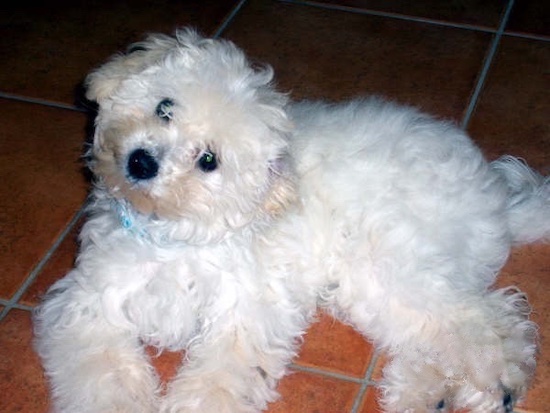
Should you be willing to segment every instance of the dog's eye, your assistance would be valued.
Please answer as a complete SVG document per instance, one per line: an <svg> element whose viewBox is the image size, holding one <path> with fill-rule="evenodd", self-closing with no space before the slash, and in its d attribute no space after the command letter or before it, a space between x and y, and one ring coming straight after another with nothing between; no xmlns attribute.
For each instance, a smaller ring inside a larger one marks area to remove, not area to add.
<svg viewBox="0 0 550 413"><path fill-rule="evenodd" d="M160 101L155 110L155 113L158 117L167 121L171 120L173 118L173 114L172 109L174 105L174 103L171 99L167 98L166 98L161 101Z"/></svg>
<svg viewBox="0 0 550 413"><path fill-rule="evenodd" d="M215 154L211 152L207 151L205 151L198 160L197 164L200 169L204 172L209 172L213 171L217 168L218 164L218 162Z"/></svg>

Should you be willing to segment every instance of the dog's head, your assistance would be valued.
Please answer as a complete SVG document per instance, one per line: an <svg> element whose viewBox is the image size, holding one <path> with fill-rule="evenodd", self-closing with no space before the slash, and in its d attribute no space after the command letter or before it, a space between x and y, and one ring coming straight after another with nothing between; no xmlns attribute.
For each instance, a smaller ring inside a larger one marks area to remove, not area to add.
<svg viewBox="0 0 550 413"><path fill-rule="evenodd" d="M202 38L191 30L181 30L173 37L152 34L143 42L132 46L126 54L118 55L88 76L86 97L97 102L99 107L90 166L97 178L99 187L115 199L126 200L139 214L171 224L173 237L193 243L213 241L247 225L280 213L295 198L288 161L286 136L291 128L284 110L287 98L271 88L272 70L268 67L256 68L251 65L242 52L232 42Z"/></svg>

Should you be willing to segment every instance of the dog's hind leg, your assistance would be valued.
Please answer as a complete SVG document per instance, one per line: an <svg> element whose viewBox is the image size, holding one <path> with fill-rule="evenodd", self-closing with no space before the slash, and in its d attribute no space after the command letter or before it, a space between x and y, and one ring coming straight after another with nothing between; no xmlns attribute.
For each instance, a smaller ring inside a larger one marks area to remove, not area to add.
<svg viewBox="0 0 550 413"><path fill-rule="evenodd" d="M356 305L347 315L347 320L359 330L374 339L388 354L390 360L384 370L384 377L381 384L382 394L381 402L386 412L441 412L440 407L462 409L477 413L508 413L514 403L524 395L535 368L536 338L536 326L527 319L529 308L523 294L509 288L469 297L464 303L448 306L437 314L423 313L417 308L407 308L394 301L376 322L361 315L366 306ZM407 321L403 323L394 319L398 318Z"/></svg>
<svg viewBox="0 0 550 413"><path fill-rule="evenodd" d="M471 325L465 325L462 341L462 361L457 370L467 379L456 388L454 394L455 405L473 413L492 412L507 413L513 410L513 406L526 392L534 373L536 363L535 358L537 351L537 329L535 324L528 320L530 309L524 294L512 288L487 292L478 307L481 311ZM484 329L476 332L475 327Z"/></svg>

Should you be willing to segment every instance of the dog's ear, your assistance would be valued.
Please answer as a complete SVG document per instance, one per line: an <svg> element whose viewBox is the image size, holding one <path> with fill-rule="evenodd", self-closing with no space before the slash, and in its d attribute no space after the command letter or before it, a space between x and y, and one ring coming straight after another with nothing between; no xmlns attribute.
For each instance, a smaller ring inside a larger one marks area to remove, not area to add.
<svg viewBox="0 0 550 413"><path fill-rule="evenodd" d="M97 102L99 105L106 98L111 95L126 74L121 73L117 75L114 69L115 64L115 60L122 60L122 58L118 59L116 58L107 64L95 70L88 75L85 81L86 93L86 98L91 101Z"/></svg>
<svg viewBox="0 0 550 413"><path fill-rule="evenodd" d="M105 99L113 95L118 86L126 79L137 74L146 68L153 58L158 56L160 52L151 50L152 45L150 41L137 43L129 47L129 51L125 54L120 53L112 57L109 61L93 71L88 75L85 81L86 91L86 98L100 104Z"/></svg>
<svg viewBox="0 0 550 413"><path fill-rule="evenodd" d="M256 103L251 110L255 110L258 117L266 126L269 130L270 142L279 142L279 147L277 155L269 160L269 171L272 182L271 189L263 204L263 209L268 215L275 217L284 213L297 199L297 193L294 168L288 150L288 137L292 132L294 126L287 113L288 95L277 91L273 84L274 71L270 65L251 65L252 72L247 79L256 99Z"/></svg>
<svg viewBox="0 0 550 413"><path fill-rule="evenodd" d="M149 34L144 41L132 44L127 49L125 53L119 53L112 57L109 61L90 73L85 80L86 92L87 99L94 101L100 104L105 99L112 95L122 81L139 73L159 61L165 56L172 51L177 50L181 43L185 40L189 42L200 37L192 29L177 31L178 38L161 34Z"/></svg>
<svg viewBox="0 0 550 413"><path fill-rule="evenodd" d="M150 38L145 41L133 44L129 47L127 53L121 53L114 55L111 59L101 66L90 73L85 80L86 92L86 98L100 104L105 99L113 95L118 86L126 79L137 74L146 68L160 53L152 49L153 44Z"/></svg>
<svg viewBox="0 0 550 413"><path fill-rule="evenodd" d="M269 216L276 217L282 214L292 205L297 201L297 194L294 171L290 161L290 157L287 153L279 158L270 162L270 172L273 183L270 191L263 205L263 209Z"/></svg>

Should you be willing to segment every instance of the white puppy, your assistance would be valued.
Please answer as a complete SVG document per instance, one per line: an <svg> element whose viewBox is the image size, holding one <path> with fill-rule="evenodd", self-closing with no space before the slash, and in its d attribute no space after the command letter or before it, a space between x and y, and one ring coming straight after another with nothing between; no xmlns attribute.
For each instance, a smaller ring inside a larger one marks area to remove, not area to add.
<svg viewBox="0 0 550 413"><path fill-rule="evenodd" d="M272 69L253 66L233 43L203 38L190 30L181 30L175 38L156 34L96 70L88 77L88 97L100 104L90 165L97 178L89 206L89 218L81 233L81 248L74 270L52 287L35 314L36 346L45 366L57 412L141 412L216 413L259 412L277 397L276 388L318 307L353 326L388 354L390 360L384 371L381 402L387 412L431 412L464 408L476 412L507 412L525 392L535 368L536 326L528 320L529 307L523 294L514 289L490 289L513 244L550 238L550 183L511 156L489 164L461 129L410 109L372 98L342 104L292 103L272 88ZM144 345L186 352L186 358L173 381L163 390L144 350Z"/></svg>

